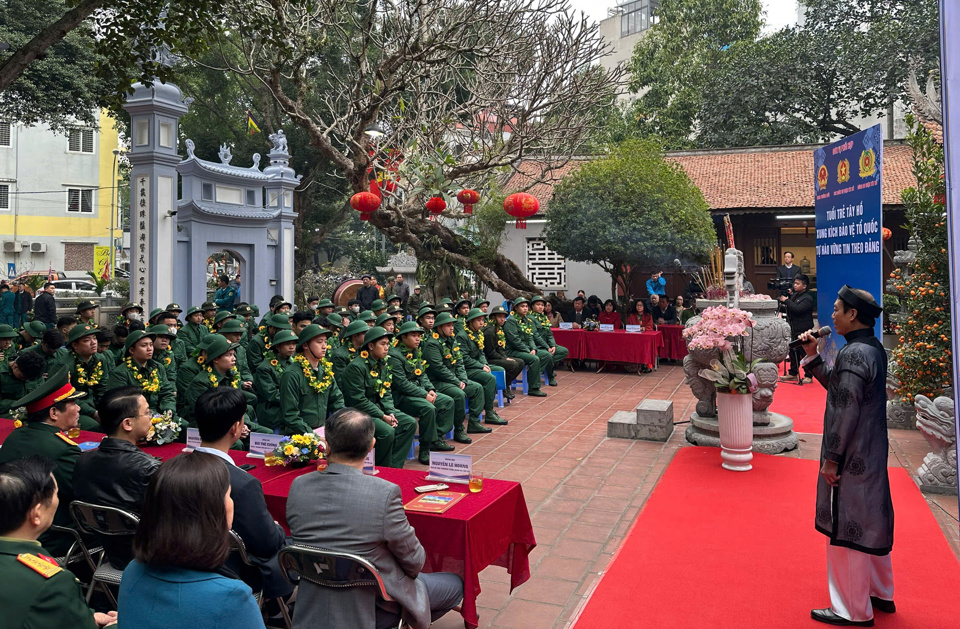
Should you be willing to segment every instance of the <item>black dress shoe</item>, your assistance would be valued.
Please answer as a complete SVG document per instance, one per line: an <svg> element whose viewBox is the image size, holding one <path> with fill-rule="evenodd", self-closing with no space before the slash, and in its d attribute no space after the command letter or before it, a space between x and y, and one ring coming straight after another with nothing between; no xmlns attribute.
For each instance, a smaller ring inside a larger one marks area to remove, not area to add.
<svg viewBox="0 0 960 629"><path fill-rule="evenodd" d="M870 597L870 598L873 609L881 612L891 614L896 612L896 606L893 600L888 600L873 596Z"/></svg>
<svg viewBox="0 0 960 629"><path fill-rule="evenodd" d="M874 627L874 619L863 621L856 621L848 620L834 613L832 609L827 608L825 609L815 609L811 611L811 618L817 621L831 625L840 626Z"/></svg>

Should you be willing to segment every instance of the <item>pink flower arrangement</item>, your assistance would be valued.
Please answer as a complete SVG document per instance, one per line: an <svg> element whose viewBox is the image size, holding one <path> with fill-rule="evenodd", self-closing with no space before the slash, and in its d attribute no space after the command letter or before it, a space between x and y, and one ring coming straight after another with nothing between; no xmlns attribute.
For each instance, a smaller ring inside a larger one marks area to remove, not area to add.
<svg viewBox="0 0 960 629"><path fill-rule="evenodd" d="M736 340L749 334L749 330L755 323L749 312L734 308L728 308L724 306L717 306L706 309L702 312L700 320L683 331L683 335L691 349L717 350L724 352L733 349L732 337Z"/></svg>

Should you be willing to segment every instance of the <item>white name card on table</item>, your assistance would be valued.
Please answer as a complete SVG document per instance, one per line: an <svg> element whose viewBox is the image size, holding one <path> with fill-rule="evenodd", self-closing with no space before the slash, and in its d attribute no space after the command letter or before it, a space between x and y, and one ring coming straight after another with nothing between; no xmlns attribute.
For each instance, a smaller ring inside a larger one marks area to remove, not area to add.
<svg viewBox="0 0 960 629"><path fill-rule="evenodd" d="M201 440L198 428L187 428L186 439L186 445L185 452L189 452L201 445Z"/></svg>
<svg viewBox="0 0 960 629"><path fill-rule="evenodd" d="M248 458L265 458L266 455L274 451L281 440L288 438L284 435L257 433L250 433L250 444L249 451L247 455Z"/></svg>
<svg viewBox="0 0 960 629"><path fill-rule="evenodd" d="M363 466L363 473L369 475L375 476L380 472L376 469L375 460L375 454L374 450L370 450L365 458Z"/></svg>
<svg viewBox="0 0 960 629"><path fill-rule="evenodd" d="M451 454L436 452L430 452L430 461L429 472L425 479L450 483L468 484L472 473L472 456Z"/></svg>
<svg viewBox="0 0 960 629"><path fill-rule="evenodd" d="M559 329L570 330L574 329L573 328L573 323L571 322L560 322L559 325Z"/></svg>
<svg viewBox="0 0 960 629"><path fill-rule="evenodd" d="M614 331L614 324L599 324L599 330L602 331Z"/></svg>
<svg viewBox="0 0 960 629"><path fill-rule="evenodd" d="M625 326L626 332L633 333L639 333L643 331L642 326L640 325L633 325L629 324Z"/></svg>

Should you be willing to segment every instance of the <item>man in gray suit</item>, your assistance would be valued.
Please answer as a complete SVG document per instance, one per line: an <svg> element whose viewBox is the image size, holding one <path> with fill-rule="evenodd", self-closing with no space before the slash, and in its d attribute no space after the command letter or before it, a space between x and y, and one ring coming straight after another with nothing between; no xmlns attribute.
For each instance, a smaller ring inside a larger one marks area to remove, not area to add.
<svg viewBox="0 0 960 629"><path fill-rule="evenodd" d="M463 597L463 581L453 573L421 573L426 554L405 515L399 485L362 473L364 459L374 446L374 423L368 415L349 407L336 412L326 420L325 429L329 463L325 471L306 474L293 480L287 504L287 519L294 542L359 555L372 562L383 577L387 592L396 602L375 601L373 593L356 589L332 590L301 581L293 628L355 627L384 629L397 626L401 618L415 629L424 629L459 604Z"/></svg>

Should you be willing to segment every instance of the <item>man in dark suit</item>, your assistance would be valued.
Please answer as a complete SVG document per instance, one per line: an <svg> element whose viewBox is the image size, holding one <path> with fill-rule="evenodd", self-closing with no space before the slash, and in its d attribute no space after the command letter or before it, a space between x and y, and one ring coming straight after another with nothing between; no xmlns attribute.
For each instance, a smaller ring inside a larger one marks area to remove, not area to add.
<svg viewBox="0 0 960 629"><path fill-rule="evenodd" d="M238 468L229 454L231 446L239 440L244 427L244 416L247 406L246 398L240 390L229 387L218 387L206 390L196 400L194 414L202 444L195 450L220 457L228 467L234 509L233 530L240 535L252 561L259 570L260 575L249 575L236 553L232 554L225 565L248 583L262 579L264 600L290 595L294 587L285 581L277 560L277 553L286 543L284 531L267 510L261 482L245 471Z"/></svg>
<svg viewBox="0 0 960 629"><path fill-rule="evenodd" d="M588 312L585 308L585 300L583 296L578 294L578 296L573 299L573 309L571 310L563 316L563 321L573 323L575 329L582 327L583 322L590 317Z"/></svg>
<svg viewBox="0 0 960 629"><path fill-rule="evenodd" d="M325 427L329 463L325 471L306 474L293 480L287 504L287 520L295 543L356 554L372 562L383 578L387 593L396 603L374 600L371 592L368 605L362 605L364 593L356 590L336 590L302 582L298 594L295 627L313 627L321 624L332 627L396 627L401 617L415 629L427 629L429 625L459 604L463 597L463 583L459 576L449 573L421 573L426 554L405 515L399 486L378 477L363 475L363 461L374 445L374 426L371 417L353 408L343 408L327 419Z"/></svg>
<svg viewBox="0 0 960 629"><path fill-rule="evenodd" d="M363 286L358 289L356 299L360 301L361 310L370 310L373 302L379 298L379 291L373 280L372 276L368 274L362 275Z"/></svg>
<svg viewBox="0 0 960 629"><path fill-rule="evenodd" d="M676 310L665 295L651 294L648 307L654 322L658 325L679 323Z"/></svg>
<svg viewBox="0 0 960 629"><path fill-rule="evenodd" d="M781 296L779 300L786 310L788 320L791 330L791 340L798 338L800 334L810 330L814 327L813 320L813 314L815 307L815 301L812 294L808 290L809 278L802 273L796 275L793 284L793 290L790 296ZM782 381L791 381L797 379L799 370L799 362L804 351L801 347L790 351L790 366L789 375L780 377ZM811 382L810 378L805 378L804 383Z"/></svg>
<svg viewBox="0 0 960 629"><path fill-rule="evenodd" d="M34 307L35 319L44 323L48 329L54 328L57 322L56 303L54 298L55 288L54 284L50 283L46 283L42 292L35 298Z"/></svg>
<svg viewBox="0 0 960 629"><path fill-rule="evenodd" d="M784 264L778 267L776 276L777 280L786 279L792 280L799 274L801 273L800 267L796 265L793 265L794 254L790 251L786 251L783 255ZM780 292L780 297L789 297L791 291L788 290Z"/></svg>

